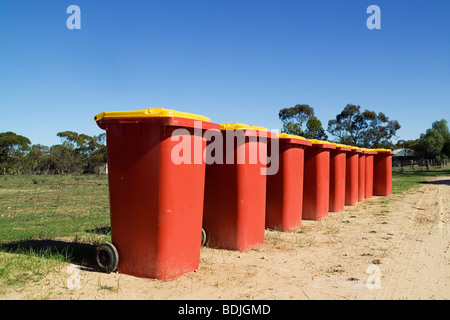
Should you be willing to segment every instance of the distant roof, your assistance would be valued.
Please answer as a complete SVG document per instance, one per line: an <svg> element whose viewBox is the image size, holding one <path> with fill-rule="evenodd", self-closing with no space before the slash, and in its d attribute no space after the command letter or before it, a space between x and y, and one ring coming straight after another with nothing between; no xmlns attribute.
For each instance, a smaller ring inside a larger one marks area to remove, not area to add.
<svg viewBox="0 0 450 320"><path fill-rule="evenodd" d="M392 152L394 152L394 157L398 157L413 156L415 155L415 152L413 150L409 149L396 149Z"/></svg>

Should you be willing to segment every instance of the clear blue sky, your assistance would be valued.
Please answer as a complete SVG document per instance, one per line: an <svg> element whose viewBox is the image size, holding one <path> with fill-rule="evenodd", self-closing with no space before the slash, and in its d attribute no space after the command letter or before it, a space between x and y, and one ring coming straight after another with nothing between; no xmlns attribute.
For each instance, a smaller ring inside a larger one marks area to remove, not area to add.
<svg viewBox="0 0 450 320"><path fill-rule="evenodd" d="M402 127L398 132L399 139L415 139L435 121L443 118L450 121L450 0L369 0L304 0L129 0L125 1L85 0L0 0L0 132L12 131L27 137L35 144L51 145L61 143L56 132L70 130L91 135L102 133L93 119L95 114L105 111L136 110L151 107L162 107L209 116L216 123L238 122L279 129L278 110L298 104L310 104L325 127L349 103L386 114L390 119L398 120ZM81 30L68 30L66 8L73 3L81 8ZM368 30L366 8L373 3L381 8L381 30Z"/></svg>

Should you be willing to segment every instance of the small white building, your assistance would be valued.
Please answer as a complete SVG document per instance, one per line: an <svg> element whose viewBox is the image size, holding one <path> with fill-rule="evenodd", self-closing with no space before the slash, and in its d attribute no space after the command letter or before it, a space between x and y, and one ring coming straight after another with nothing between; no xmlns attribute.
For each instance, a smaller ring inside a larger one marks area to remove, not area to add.
<svg viewBox="0 0 450 320"><path fill-rule="evenodd" d="M393 151L394 153L393 157L403 157L401 158L408 157L413 157L415 156L415 152L413 150L409 149L396 149Z"/></svg>
<svg viewBox="0 0 450 320"><path fill-rule="evenodd" d="M394 153L392 157L392 163L393 167L397 167L410 166L414 164L415 157L415 153L413 150L409 149L396 149L392 151L394 152Z"/></svg>

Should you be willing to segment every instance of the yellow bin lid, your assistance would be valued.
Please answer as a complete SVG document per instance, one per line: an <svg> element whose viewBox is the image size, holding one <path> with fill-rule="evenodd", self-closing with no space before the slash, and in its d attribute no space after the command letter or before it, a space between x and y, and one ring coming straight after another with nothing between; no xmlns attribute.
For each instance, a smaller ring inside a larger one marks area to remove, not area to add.
<svg viewBox="0 0 450 320"><path fill-rule="evenodd" d="M306 140L305 138L301 136L288 134L284 133L279 133L277 134L278 138L283 139L295 139Z"/></svg>
<svg viewBox="0 0 450 320"><path fill-rule="evenodd" d="M306 139L309 141L313 144L323 144L334 145L333 143L326 141L319 140L315 139Z"/></svg>
<svg viewBox="0 0 450 320"><path fill-rule="evenodd" d="M127 111L105 112L99 114L94 117L95 122L105 118L115 118L134 117L132 118L139 117L175 117L184 118L203 121L210 122L210 118L204 116L183 112L177 111L175 110L165 109L161 107L154 108L150 108L143 110Z"/></svg>
<svg viewBox="0 0 450 320"><path fill-rule="evenodd" d="M250 130L248 129L254 130L269 131L267 128L238 123L227 123L223 124L220 124L220 129L223 130Z"/></svg>
<svg viewBox="0 0 450 320"><path fill-rule="evenodd" d="M334 143L330 143L333 145L337 148L346 148L342 150L344 151L348 151L347 152L351 150L350 147L350 146L344 144Z"/></svg>
<svg viewBox="0 0 450 320"><path fill-rule="evenodd" d="M325 148L331 149L335 149L337 147L334 144L328 141L324 141L315 139L308 139L306 140L312 143L312 145L321 145Z"/></svg>

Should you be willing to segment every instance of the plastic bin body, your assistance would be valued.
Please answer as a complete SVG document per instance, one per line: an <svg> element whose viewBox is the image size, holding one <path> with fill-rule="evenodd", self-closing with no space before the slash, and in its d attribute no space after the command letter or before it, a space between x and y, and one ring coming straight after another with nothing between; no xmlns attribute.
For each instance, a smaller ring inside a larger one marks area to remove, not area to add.
<svg viewBox="0 0 450 320"><path fill-rule="evenodd" d="M262 172L266 165L259 156L255 161L250 161L250 150L267 155L267 136L276 138L276 135L252 126L226 124L221 126L223 141L223 164L215 163L206 165L205 190L203 220L203 227L206 233L206 245L213 248L243 251L256 247L264 243L265 223L266 186L266 176ZM234 139L234 163L226 162L226 146L230 139ZM239 143L237 139L226 133L230 130L241 130L245 135L245 142ZM245 154L245 162L238 163L238 158Z"/></svg>
<svg viewBox="0 0 450 320"><path fill-rule="evenodd" d="M376 154L376 152L370 150L366 153L365 172L365 191L364 195L365 199L367 199L372 198L373 194L373 181L374 165L373 167L374 161L374 154Z"/></svg>
<svg viewBox="0 0 450 320"><path fill-rule="evenodd" d="M194 164L194 152L191 153L191 164L174 164L171 157L172 150L180 141L171 141L172 133L178 129L183 129L183 140L193 148L198 147L204 149L207 141L200 135L194 135L194 120L176 117L143 117L121 117L103 118L96 121L101 128L106 129L107 139L108 173L112 241L119 254L118 272L140 277L162 279L171 279L197 269L199 265L201 243L200 239L202 220L205 165L203 160L198 164ZM203 129L214 128L218 130L219 126L202 120Z"/></svg>
<svg viewBox="0 0 450 320"><path fill-rule="evenodd" d="M365 198L366 178L366 155L365 151L362 151L359 155L358 162L359 160L358 167L358 201L360 202L364 200Z"/></svg>
<svg viewBox="0 0 450 320"><path fill-rule="evenodd" d="M302 216L303 196L304 153L304 149L311 145L312 143L301 137L283 134L279 134L279 169L277 173L273 175L267 175L266 210L266 217L265 224L266 228L274 229L282 231L291 231L301 227ZM268 140L270 145L271 139Z"/></svg>
<svg viewBox="0 0 450 320"><path fill-rule="evenodd" d="M373 189L373 194L376 196L387 196L391 195L392 191L392 158L393 152L387 149L374 149L378 152L374 157L374 166Z"/></svg>
<svg viewBox="0 0 450 320"><path fill-rule="evenodd" d="M345 205L350 206L354 206L358 201L358 197L359 191L358 187L359 163L359 157L360 149L352 147L350 152L347 153L346 164L346 178Z"/></svg>
<svg viewBox="0 0 450 320"><path fill-rule="evenodd" d="M304 177L303 200L302 220L320 220L328 216L329 206L330 171L330 150L335 149L335 146L330 143L316 140L308 140L312 142L312 146L305 149L304 164Z"/></svg>
<svg viewBox="0 0 450 320"><path fill-rule="evenodd" d="M347 154L350 150L350 148L342 145L336 144L336 150L330 150L330 180L329 203L329 212L338 212L344 210L345 204L345 196L346 188L345 190L346 176L346 160Z"/></svg>

